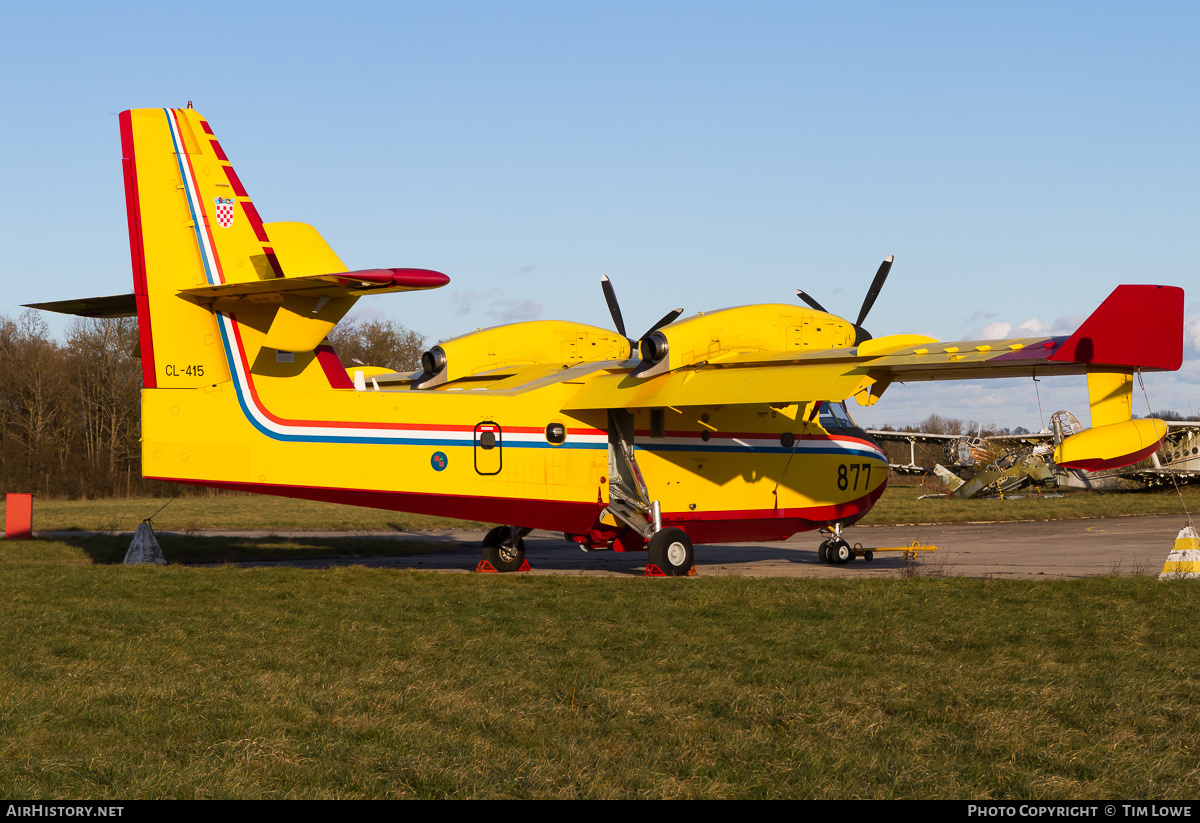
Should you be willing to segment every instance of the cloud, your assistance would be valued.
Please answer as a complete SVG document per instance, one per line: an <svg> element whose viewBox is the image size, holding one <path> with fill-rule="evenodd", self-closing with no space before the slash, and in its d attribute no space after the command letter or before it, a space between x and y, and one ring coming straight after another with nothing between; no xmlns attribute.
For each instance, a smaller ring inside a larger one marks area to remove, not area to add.
<svg viewBox="0 0 1200 823"><path fill-rule="evenodd" d="M916 425L932 412L946 417L1010 428L1023 427L1031 431L1039 430L1048 423L1051 413L1063 408L1086 415L1088 399L1085 376L1063 376L1042 380L1035 384L1027 378L990 380L976 382L940 381L906 383L892 386L876 406L865 409L852 402L847 404L858 423L873 426L890 425L895 426Z"/></svg>
<svg viewBox="0 0 1200 823"><path fill-rule="evenodd" d="M990 407L1006 407L1012 404L1012 396L1001 388L970 384L957 387L957 401L961 409L976 409Z"/></svg>
<svg viewBox="0 0 1200 823"><path fill-rule="evenodd" d="M1071 334L1086 318L1080 315L1058 318L1049 324L1034 316L1015 326L1010 322L997 319L998 315L977 310L964 324L966 328L975 330L967 332L968 339L996 340L1012 337L1033 337Z"/></svg>
<svg viewBox="0 0 1200 823"><path fill-rule="evenodd" d="M1036 317L1026 321L1017 327L1018 336L1022 336L1029 337L1047 335L1051 333L1052 329L1052 324L1043 323Z"/></svg>
<svg viewBox="0 0 1200 823"><path fill-rule="evenodd" d="M1052 325L1051 334L1068 334L1072 333L1079 328L1087 318L1088 315L1082 314L1074 314L1056 319Z"/></svg>
<svg viewBox="0 0 1200 823"><path fill-rule="evenodd" d="M1200 384L1200 361L1196 360L1192 360L1184 362L1179 370L1175 374L1175 378L1180 382L1192 385Z"/></svg>
<svg viewBox="0 0 1200 823"><path fill-rule="evenodd" d="M1193 316L1184 320L1184 339L1185 349L1196 354L1200 354L1200 316Z"/></svg>
<svg viewBox="0 0 1200 823"><path fill-rule="evenodd" d="M452 296L456 314L482 316L496 324L519 322L538 319L543 311L543 305L533 300L506 299L502 290L494 288L483 292L465 291L455 291Z"/></svg>
<svg viewBox="0 0 1200 823"><path fill-rule="evenodd" d="M989 322L998 316L996 313L980 310L976 310L963 322L963 329L968 330L968 335L972 329L979 328L982 323L985 329L992 324Z"/></svg>

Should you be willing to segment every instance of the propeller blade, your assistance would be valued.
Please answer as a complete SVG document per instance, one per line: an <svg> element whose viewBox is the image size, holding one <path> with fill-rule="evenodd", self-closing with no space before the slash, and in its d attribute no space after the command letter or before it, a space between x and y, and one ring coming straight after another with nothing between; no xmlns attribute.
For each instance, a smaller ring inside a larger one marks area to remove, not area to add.
<svg viewBox="0 0 1200 823"><path fill-rule="evenodd" d="M662 318L644 333L643 338L651 334L660 328L674 321L677 317L683 313L683 308L676 308L662 317Z"/></svg>
<svg viewBox="0 0 1200 823"><path fill-rule="evenodd" d="M797 289L796 292L797 297L814 309L819 311L828 313L826 309L810 296L801 290Z"/></svg>
<svg viewBox="0 0 1200 823"><path fill-rule="evenodd" d="M857 320L854 325L858 328L862 323L872 307L887 277L894 260L894 255L889 255L879 267L865 298Z"/></svg>
<svg viewBox="0 0 1200 823"><path fill-rule="evenodd" d="M607 276L602 276L602 289L617 331L622 337L627 337L625 327L622 316L612 284Z"/></svg>

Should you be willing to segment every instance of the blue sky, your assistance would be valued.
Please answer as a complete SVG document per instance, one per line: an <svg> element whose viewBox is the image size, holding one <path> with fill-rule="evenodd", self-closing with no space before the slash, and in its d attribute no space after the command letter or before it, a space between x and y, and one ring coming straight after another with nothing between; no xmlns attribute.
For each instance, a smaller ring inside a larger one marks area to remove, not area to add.
<svg viewBox="0 0 1200 823"><path fill-rule="evenodd" d="M852 319L882 257L896 255L892 275L866 324L873 334L922 333L945 339L1070 330L1120 282L1150 282L1184 286L1189 327L1184 370L1145 378L1151 407L1200 412L1200 305L1191 245L1200 212L1196 202L1200 5L1189 3L1081 3L483 2L436 3L24 4L8 9L0 43L2 145L11 161L0 212L5 288L0 313L16 317L21 303L130 291L117 114L125 108L193 105L208 118L265 220L300 220L315 225L350 267L413 266L443 270L453 282L438 292L376 298L365 305L435 339L511 320L560 318L610 326L598 280L612 277L632 334L678 305L688 312L761 302L790 302L797 287ZM1047 379L1035 388L1030 380L893 387L876 408L852 411L867 425L915 422L930 413L1034 429L1060 407L1087 417L1082 379Z"/></svg>

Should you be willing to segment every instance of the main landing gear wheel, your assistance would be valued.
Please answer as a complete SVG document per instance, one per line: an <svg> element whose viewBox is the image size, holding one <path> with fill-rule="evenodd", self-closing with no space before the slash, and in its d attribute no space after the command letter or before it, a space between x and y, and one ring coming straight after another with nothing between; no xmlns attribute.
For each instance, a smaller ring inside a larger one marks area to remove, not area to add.
<svg viewBox="0 0 1200 823"><path fill-rule="evenodd" d="M514 546L504 545L511 541L512 531L510 526L499 526L489 531L482 541L482 560L488 563L498 572L514 572L519 570L524 562L525 552L523 538L517 538Z"/></svg>
<svg viewBox="0 0 1200 823"><path fill-rule="evenodd" d="M691 540L681 528L664 528L652 536L648 545L649 563L655 566L666 576L686 576L692 570L694 563L694 549Z"/></svg>

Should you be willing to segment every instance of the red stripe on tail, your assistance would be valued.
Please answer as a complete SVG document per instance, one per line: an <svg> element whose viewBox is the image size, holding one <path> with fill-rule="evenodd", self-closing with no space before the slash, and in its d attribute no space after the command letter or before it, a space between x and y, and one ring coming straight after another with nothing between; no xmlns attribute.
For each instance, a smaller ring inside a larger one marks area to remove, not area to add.
<svg viewBox="0 0 1200 823"><path fill-rule="evenodd" d="M143 373L143 384L145 388L156 388L156 374L150 315L137 179L131 113L128 109L119 115L119 121L123 156L122 160L127 209L127 217L134 289L137 308L139 343Z"/></svg>

